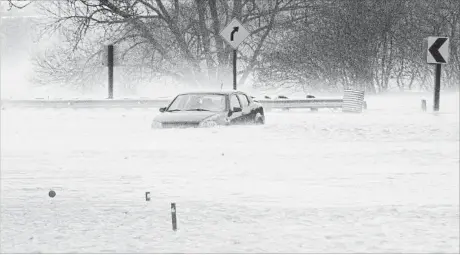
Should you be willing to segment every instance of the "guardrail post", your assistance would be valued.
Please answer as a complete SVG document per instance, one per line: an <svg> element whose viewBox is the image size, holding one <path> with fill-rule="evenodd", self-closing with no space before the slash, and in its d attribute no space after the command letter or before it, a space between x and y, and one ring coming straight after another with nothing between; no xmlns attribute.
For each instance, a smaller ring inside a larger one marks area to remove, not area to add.
<svg viewBox="0 0 460 255"><path fill-rule="evenodd" d="M426 112L427 108L427 104L425 99L422 99L421 101L421 105L422 111Z"/></svg>

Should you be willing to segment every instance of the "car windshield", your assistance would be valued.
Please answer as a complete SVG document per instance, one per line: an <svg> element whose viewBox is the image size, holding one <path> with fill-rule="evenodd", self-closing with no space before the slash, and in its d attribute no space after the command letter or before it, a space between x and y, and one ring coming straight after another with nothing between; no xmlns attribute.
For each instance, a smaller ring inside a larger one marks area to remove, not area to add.
<svg viewBox="0 0 460 255"><path fill-rule="evenodd" d="M225 111L226 107L225 95L209 94L186 94L177 96L170 106L167 111L213 111L218 112Z"/></svg>

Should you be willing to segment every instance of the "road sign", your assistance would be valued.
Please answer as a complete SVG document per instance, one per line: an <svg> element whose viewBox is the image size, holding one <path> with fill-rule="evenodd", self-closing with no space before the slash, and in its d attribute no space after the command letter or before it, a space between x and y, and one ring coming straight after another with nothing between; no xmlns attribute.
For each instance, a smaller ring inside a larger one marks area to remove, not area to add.
<svg viewBox="0 0 460 255"><path fill-rule="evenodd" d="M435 77L434 96L434 100L433 109L435 112L439 111L440 98L441 78L441 64L448 64L449 52L449 37L426 37L427 43L427 63L431 64L435 64Z"/></svg>
<svg viewBox="0 0 460 255"><path fill-rule="evenodd" d="M448 63L449 51L449 38L445 37L428 37L427 40L428 44L427 55L427 63L432 64L446 64Z"/></svg>
<svg viewBox="0 0 460 255"><path fill-rule="evenodd" d="M225 40L233 49L237 49L238 45L246 39L249 35L250 34L241 23L235 17L220 33L220 34Z"/></svg>

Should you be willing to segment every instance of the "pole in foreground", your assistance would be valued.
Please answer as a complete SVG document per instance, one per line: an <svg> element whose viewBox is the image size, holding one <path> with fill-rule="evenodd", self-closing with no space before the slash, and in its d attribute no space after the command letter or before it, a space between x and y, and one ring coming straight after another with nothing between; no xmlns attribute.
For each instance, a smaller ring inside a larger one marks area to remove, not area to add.
<svg viewBox="0 0 460 255"><path fill-rule="evenodd" d="M109 99L113 99L113 88L114 66L114 47L111 43L111 45L108 45L108 52L107 57L108 57L107 61L108 67L108 97Z"/></svg>
<svg viewBox="0 0 460 255"><path fill-rule="evenodd" d="M435 112L439 111L440 105L440 92L441 68L441 64L436 64L435 77L434 97L434 104L433 109Z"/></svg>
<svg viewBox="0 0 460 255"><path fill-rule="evenodd" d="M172 227L173 231L176 231L177 229L177 222L176 211L176 207L175 203L171 203L171 209L172 223Z"/></svg>

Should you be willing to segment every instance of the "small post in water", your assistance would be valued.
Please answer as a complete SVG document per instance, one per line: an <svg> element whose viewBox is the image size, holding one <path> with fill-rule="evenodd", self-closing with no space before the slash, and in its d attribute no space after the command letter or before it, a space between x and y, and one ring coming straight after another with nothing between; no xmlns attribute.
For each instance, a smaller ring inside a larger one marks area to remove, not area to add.
<svg viewBox="0 0 460 255"><path fill-rule="evenodd" d="M171 209L172 223L172 227L173 231L176 231L177 229L177 222L176 211L176 207L175 203L171 203Z"/></svg>
<svg viewBox="0 0 460 255"><path fill-rule="evenodd" d="M146 201L150 201L150 192L145 192L145 197Z"/></svg>

